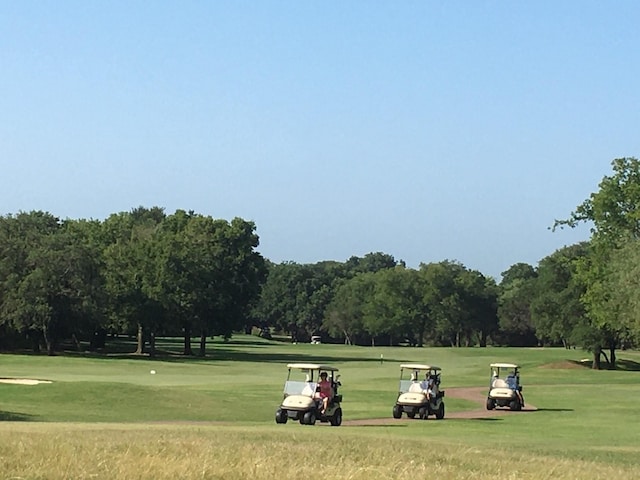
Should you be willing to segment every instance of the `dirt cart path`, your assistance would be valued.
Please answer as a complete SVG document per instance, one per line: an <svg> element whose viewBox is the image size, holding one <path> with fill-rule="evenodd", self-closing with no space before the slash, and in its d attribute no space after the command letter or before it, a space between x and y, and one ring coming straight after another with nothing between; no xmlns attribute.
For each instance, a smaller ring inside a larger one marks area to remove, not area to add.
<svg viewBox="0 0 640 480"><path fill-rule="evenodd" d="M486 401L487 389L484 387L450 387L445 389L446 398L456 398L466 400L477 403L478 407L477 409L465 411L455 411L447 410L445 416L444 420L451 419L482 419L496 417L501 415L518 414L507 409L498 409L490 411L486 410ZM415 421L404 416L400 419L394 419L391 415L391 406L389 412L389 418L352 420L343 420L343 426L390 425L398 424L400 422ZM527 403L521 412L532 412L538 409L534 406Z"/></svg>

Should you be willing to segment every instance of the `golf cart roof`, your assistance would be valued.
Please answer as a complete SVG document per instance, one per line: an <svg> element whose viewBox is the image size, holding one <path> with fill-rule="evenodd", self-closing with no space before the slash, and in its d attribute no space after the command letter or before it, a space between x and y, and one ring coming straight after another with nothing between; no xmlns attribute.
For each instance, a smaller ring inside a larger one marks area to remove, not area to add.
<svg viewBox="0 0 640 480"><path fill-rule="evenodd" d="M401 364L400 367L403 368L415 370L434 370L438 371L442 369L441 368L437 366L421 364Z"/></svg>
<svg viewBox="0 0 640 480"><path fill-rule="evenodd" d="M331 366L319 364L303 363L291 363L286 366L291 369L310 370L319 370L334 371L338 371L339 369Z"/></svg>
<svg viewBox="0 0 640 480"><path fill-rule="evenodd" d="M515 364L509 363L494 363L490 364L490 367L503 368L519 368L519 366Z"/></svg>

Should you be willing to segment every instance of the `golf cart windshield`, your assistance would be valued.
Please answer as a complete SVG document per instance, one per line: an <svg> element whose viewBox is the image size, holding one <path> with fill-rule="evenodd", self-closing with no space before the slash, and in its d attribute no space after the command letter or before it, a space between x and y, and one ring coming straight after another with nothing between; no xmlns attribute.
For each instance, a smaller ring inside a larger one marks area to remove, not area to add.
<svg viewBox="0 0 640 480"><path fill-rule="evenodd" d="M412 384L418 383L418 382L410 380L401 380L400 383L399 387L399 391L400 393L404 393L408 392Z"/></svg>
<svg viewBox="0 0 640 480"><path fill-rule="evenodd" d="M317 386L317 382L310 382L291 380L285 381L284 392L287 395L302 395L313 396Z"/></svg>
<svg viewBox="0 0 640 480"><path fill-rule="evenodd" d="M401 376L399 387L399 393L405 393L411 391L419 391L426 390L433 385L439 385L440 381L440 371L439 367L422 366L414 365L402 365Z"/></svg>
<svg viewBox="0 0 640 480"><path fill-rule="evenodd" d="M292 395L303 395L311 397L315 395L322 374L327 374L328 379L333 386L339 377L334 374L339 370L334 367L326 365L305 363L292 363L287 365L289 370L285 384L284 389L285 396Z"/></svg>

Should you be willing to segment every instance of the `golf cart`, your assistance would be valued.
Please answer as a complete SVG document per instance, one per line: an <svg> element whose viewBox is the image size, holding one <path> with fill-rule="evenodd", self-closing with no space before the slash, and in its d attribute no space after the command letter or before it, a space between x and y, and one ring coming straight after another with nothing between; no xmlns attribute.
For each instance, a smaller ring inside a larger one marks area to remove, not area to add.
<svg viewBox="0 0 640 480"><path fill-rule="evenodd" d="M401 418L404 412L410 419L418 415L420 419L427 419L429 415L435 415L436 420L444 418L445 412L445 407L443 399L445 391L440 389L440 374L441 368L436 366L417 364L400 364L400 380L398 397L393 410L393 417L397 419Z"/></svg>
<svg viewBox="0 0 640 480"><path fill-rule="evenodd" d="M524 399L522 393L522 387L520 384L519 372L520 366L510 363L490 363L492 373L489 391L486 406L487 410L492 410L498 407L507 407L511 410L518 411L524 407Z"/></svg>
<svg viewBox="0 0 640 480"><path fill-rule="evenodd" d="M318 421L325 423L329 423L333 426L339 426L342 422L342 412L340 404L343 396L337 393L340 385L338 372L337 368L325 365L301 363L292 363L287 365L288 373L284 388L284 398L275 415L275 421L279 424L287 423L288 419L297 420L304 425L313 425ZM322 373L326 374L332 388L326 411L322 414L323 401L319 394L320 390L319 381Z"/></svg>

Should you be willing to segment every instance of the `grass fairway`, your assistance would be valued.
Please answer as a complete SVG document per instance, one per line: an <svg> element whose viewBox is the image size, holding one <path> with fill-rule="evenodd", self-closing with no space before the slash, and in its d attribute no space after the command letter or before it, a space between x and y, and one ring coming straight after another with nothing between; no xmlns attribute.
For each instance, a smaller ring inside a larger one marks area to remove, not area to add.
<svg viewBox="0 0 640 480"><path fill-rule="evenodd" d="M60 356L0 355L0 377L44 379L53 383L37 385L0 384L0 478L43 479L93 478L98 479L289 479L313 476L356 479L417 477L460 478L576 478L640 478L640 414L636 405L640 394L640 353L620 351L621 371L593 371L573 363L589 356L580 350L487 348L481 349L353 347L340 345L284 344L241 335L228 343L214 343L206 359L185 359L173 354L156 359L130 356ZM401 362L433 363L443 367L443 388L487 386L491 361L514 361L523 365L522 380L526 401L539 409L534 412L504 412L488 417L456 418L455 412L480 409L478 403L446 396L448 418L442 421L391 421ZM274 418L286 373L285 363L295 361L324 362L340 367L343 385L345 424L337 429L329 426L275 425ZM349 425L349 420L389 418L388 425ZM159 346L169 353L180 345L168 339Z"/></svg>

